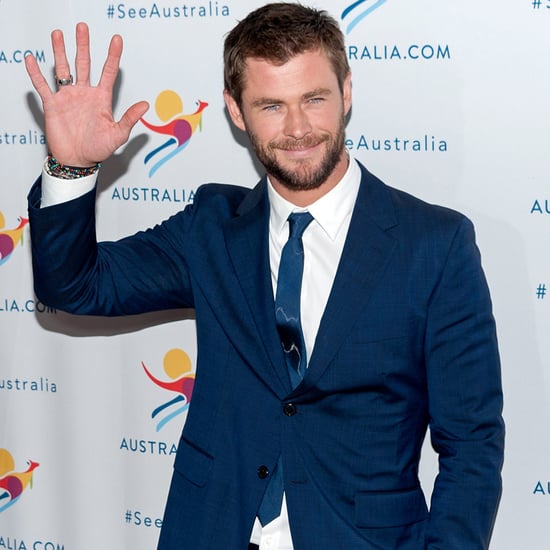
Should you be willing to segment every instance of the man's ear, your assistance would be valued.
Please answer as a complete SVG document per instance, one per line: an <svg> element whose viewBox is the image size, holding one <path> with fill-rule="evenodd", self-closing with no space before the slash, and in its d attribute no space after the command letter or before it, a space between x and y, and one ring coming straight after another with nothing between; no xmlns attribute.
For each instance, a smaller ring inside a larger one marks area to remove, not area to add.
<svg viewBox="0 0 550 550"><path fill-rule="evenodd" d="M348 72L343 84L343 94L344 110L346 116L351 108L352 102L352 91L351 76L351 72Z"/></svg>
<svg viewBox="0 0 550 550"><path fill-rule="evenodd" d="M243 131L246 131L244 120L241 110L236 101L229 93L227 90L224 90L224 100L230 116L232 121L236 127Z"/></svg>

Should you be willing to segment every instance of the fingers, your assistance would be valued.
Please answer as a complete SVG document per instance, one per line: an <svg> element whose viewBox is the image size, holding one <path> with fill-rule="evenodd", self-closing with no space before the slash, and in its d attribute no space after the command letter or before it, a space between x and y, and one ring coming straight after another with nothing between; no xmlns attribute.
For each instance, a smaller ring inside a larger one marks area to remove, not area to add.
<svg viewBox="0 0 550 550"><path fill-rule="evenodd" d="M50 97L53 93L41 72L37 62L33 55L27 55L25 58L25 66L28 74L35 89L39 95L43 103Z"/></svg>
<svg viewBox="0 0 550 550"><path fill-rule="evenodd" d="M51 39L54 56L54 63L56 79L69 79L71 74L66 54L64 39L63 34L61 30L54 30L51 34Z"/></svg>
<svg viewBox="0 0 550 550"><path fill-rule="evenodd" d="M91 68L89 29L86 23L81 22L76 25L76 56L75 60L76 80L77 84L88 86L90 83L90 66ZM101 79L100 84L112 88L117 77L122 50L122 39L119 35L115 35L111 40L107 59L104 66ZM71 74L70 67L67 59L64 39L62 31L56 30L52 32L52 46L54 54L55 72L57 79L69 79Z"/></svg>
<svg viewBox="0 0 550 550"><path fill-rule="evenodd" d="M112 89L117 78L123 46L122 36L118 35L114 35L112 38L109 46L107 58L104 65L99 83L99 87L106 87L104 88Z"/></svg>
<svg viewBox="0 0 550 550"><path fill-rule="evenodd" d="M77 45L75 63L77 84L89 85L90 77L90 52L89 31L88 26L84 23L78 23L76 27L76 47Z"/></svg>

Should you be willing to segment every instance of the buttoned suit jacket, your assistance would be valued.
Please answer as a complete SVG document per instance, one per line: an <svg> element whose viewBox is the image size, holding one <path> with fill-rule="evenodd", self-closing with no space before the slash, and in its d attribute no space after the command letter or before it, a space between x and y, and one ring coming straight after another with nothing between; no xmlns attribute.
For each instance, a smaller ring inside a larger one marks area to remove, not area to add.
<svg viewBox="0 0 550 550"><path fill-rule="evenodd" d="M193 204L160 225L117 242L95 243L94 192L60 205L39 209L40 179L28 195L36 294L44 304L78 314L122 315L169 308L195 308L198 349L195 388L179 445L159 545L160 550L245 550L256 514L270 476L281 456L291 530L295 550L425 549L463 550L487 548L500 494L504 436L499 359L490 299L471 222L459 213L423 202L403 192L390 188L362 167L362 179L343 252L303 382L292 390L275 324L268 241L269 206L265 178L253 189L211 183L198 189ZM429 508L418 479L419 459L427 428L440 462Z"/></svg>

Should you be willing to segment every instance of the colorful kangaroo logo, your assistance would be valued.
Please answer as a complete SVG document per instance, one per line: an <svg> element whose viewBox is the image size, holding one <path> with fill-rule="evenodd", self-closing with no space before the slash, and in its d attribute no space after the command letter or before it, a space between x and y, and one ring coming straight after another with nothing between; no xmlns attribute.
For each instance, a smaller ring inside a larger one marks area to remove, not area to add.
<svg viewBox="0 0 550 550"><path fill-rule="evenodd" d="M152 418L156 417L164 410L183 402L183 405L178 407L158 422L156 429L157 432L167 423L178 415L183 413L188 409L191 399L194 386L195 375L191 372L192 368L191 361L186 352L177 348L168 351L165 355L163 363L164 370L170 381L163 381L152 375L143 362L141 364L147 375L157 386L177 394L176 396L158 407L151 414Z"/></svg>
<svg viewBox="0 0 550 550"><path fill-rule="evenodd" d="M202 112L209 104L199 100L195 112L188 114L183 114L184 107L182 99L175 91L165 90L158 95L155 102L155 110L158 117L165 124L159 125L154 125L141 118L141 122L149 129L159 134L166 134L172 137L148 154L143 161L146 165L167 148L174 146L168 153L154 162L149 171L150 178L161 166L185 148L197 128L202 129Z"/></svg>
<svg viewBox="0 0 550 550"><path fill-rule="evenodd" d="M28 221L28 219L21 217L19 219L19 224L16 228L9 230L2 229L5 227L5 221L2 212L0 212L0 266L8 260L19 243L23 244L23 230Z"/></svg>
<svg viewBox="0 0 550 550"><path fill-rule="evenodd" d="M0 449L0 513L17 502L22 494L29 485L32 489L33 472L40 464L29 460L27 470L20 472L15 472L15 464L12 455L5 449Z"/></svg>
<svg viewBox="0 0 550 550"><path fill-rule="evenodd" d="M341 17L342 22L348 16L352 17L351 21L347 25L346 30L346 34L349 34L354 27L367 16L386 2L388 0L376 0L372 3L371 0L357 0L351 4L342 12ZM370 5L364 7L364 4L370 2ZM360 11L357 9L361 7L365 8Z"/></svg>

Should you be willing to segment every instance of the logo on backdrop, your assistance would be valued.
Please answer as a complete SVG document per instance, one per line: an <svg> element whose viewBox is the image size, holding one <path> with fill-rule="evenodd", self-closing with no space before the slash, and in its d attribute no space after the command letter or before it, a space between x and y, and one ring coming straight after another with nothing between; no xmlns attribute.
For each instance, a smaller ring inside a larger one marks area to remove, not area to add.
<svg viewBox="0 0 550 550"><path fill-rule="evenodd" d="M448 149L448 144L445 138L424 133L426 134L409 137L397 136L390 136L382 138L378 137L370 137L363 134L347 137L345 141L345 145L348 150L359 151L387 152L412 153L445 153Z"/></svg>
<svg viewBox="0 0 550 550"><path fill-rule="evenodd" d="M412 62L417 61L439 62L451 60L451 50L448 44L436 43L418 43L402 44L385 42L387 43L347 44L347 56L350 61L403 61L407 60ZM341 15L341 20L345 27L345 31L347 35L369 15L388 1L386 0L357 0L344 9Z"/></svg>
<svg viewBox="0 0 550 550"><path fill-rule="evenodd" d="M27 469L23 471L15 471L15 463L11 454L5 449L0 449L0 513L16 503L20 498L23 493L28 487L32 488L33 476L34 471L39 465L39 463L29 460Z"/></svg>
<svg viewBox="0 0 550 550"><path fill-rule="evenodd" d="M530 214L541 214L546 215L550 214L550 199L540 199L536 198L533 203L530 210Z"/></svg>
<svg viewBox="0 0 550 550"><path fill-rule="evenodd" d="M169 136L165 142L148 153L144 160L144 164L149 166L149 177L153 176L160 167L182 151L186 147L197 128L202 130L202 112L209 104L199 99L195 112L185 114L183 102L178 93L172 90L165 90L158 94L155 103L155 111L162 124L156 125L151 123L142 118L141 122L150 130L160 135L165 135Z"/></svg>
<svg viewBox="0 0 550 550"><path fill-rule="evenodd" d="M143 6L139 8L129 7L122 3L116 5L112 3L108 4L106 14L108 19L127 19L131 21L148 20L162 20L178 19L191 20L197 18L207 18L228 17L230 14L230 6L221 4L216 0L210 0L200 5L189 5L186 3L180 6L163 6L154 1L149 7Z"/></svg>
<svg viewBox="0 0 550 550"><path fill-rule="evenodd" d="M154 376L143 362L141 364L145 372L151 381L158 387L168 391L172 395L167 401L155 408L150 416L157 421L156 428L157 432L161 430L163 426L187 410L191 401L194 384L195 376L192 370L191 360L186 352L179 348L175 348L168 351L164 356L163 365L164 371L169 380L162 380Z"/></svg>
<svg viewBox="0 0 550 550"><path fill-rule="evenodd" d="M156 432L160 431L169 422L186 412L190 405L196 375L192 372L192 363L187 353L181 349L175 348L166 352L163 361L164 377L156 377L153 373L154 369L149 368L145 363L141 362L142 367L150 381L156 386L164 390L168 395L163 402L152 411L151 417L156 423ZM166 457L175 455L177 451L177 443L138 437L131 437L123 436L119 446L120 451L142 454L146 454Z"/></svg>
<svg viewBox="0 0 550 550"><path fill-rule="evenodd" d="M384 4L388 0L357 0L344 9L341 15L341 20L347 24L345 30L346 34L349 34L357 24L358 24L366 17L375 10Z"/></svg>
<svg viewBox="0 0 550 550"><path fill-rule="evenodd" d="M0 266L6 262L11 256L18 245L23 243L23 231L28 222L28 219L21 217L18 219L19 223L18 226L12 229L5 229L5 218L0 210Z"/></svg>
<svg viewBox="0 0 550 550"><path fill-rule="evenodd" d="M532 9L539 13L550 13L550 12L546 11L546 10L550 10L550 0L530 0L530 2Z"/></svg>

